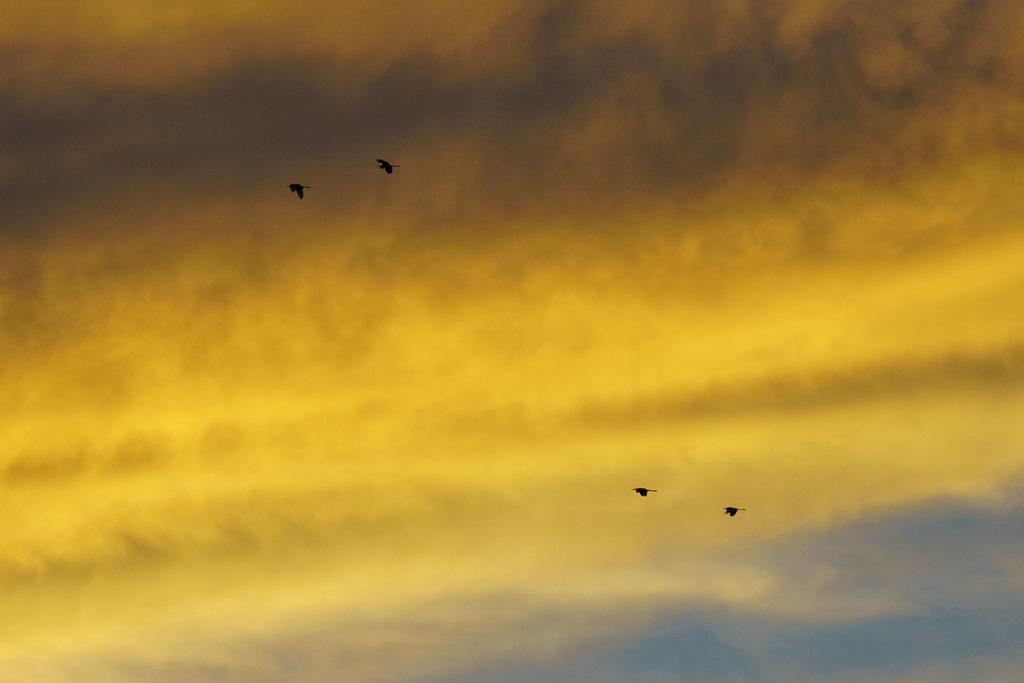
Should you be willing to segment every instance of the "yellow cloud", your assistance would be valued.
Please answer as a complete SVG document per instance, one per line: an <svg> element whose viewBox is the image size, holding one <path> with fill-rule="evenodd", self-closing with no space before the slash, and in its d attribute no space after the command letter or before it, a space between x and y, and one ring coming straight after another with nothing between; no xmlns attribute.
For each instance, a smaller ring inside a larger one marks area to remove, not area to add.
<svg viewBox="0 0 1024 683"><path fill-rule="evenodd" d="M654 585L668 596L708 589L701 569L658 580L657 559L667 547L704 552L942 494L985 496L1020 469L1020 291L1024 242L1000 226L1013 212L991 216L992 225L965 226L963 197L947 199L954 231L977 230L983 239L951 238L940 248L901 250L895 246L946 219L883 194L850 217L829 213L833 250L807 259L785 201L712 214L715 229L697 233L656 222L638 225L633 235L561 225L489 243L418 236L374 241L381 255L365 261L369 231L341 224L319 234L267 231L269 241L294 246L265 261L263 245L237 240L138 253L128 246L90 251L38 250L40 268L5 308L21 326L6 327L3 345L19 369L3 398L9 434L0 467L4 490L0 566L11 590L8 653L23 652L32 643L116 641L139 623L229 623L341 606L372 612L380 605L491 591L541 591L552 586L593 586L584 601L615 586ZM773 582L724 579L714 593L726 601L761 600ZM751 513L732 521L719 510L735 503ZM644 501L629 490L638 484L660 489ZM677 219L682 226L702 215L699 207ZM759 214L762 228L743 226Z"/></svg>
<svg viewBox="0 0 1024 683"><path fill-rule="evenodd" d="M51 74L67 49L83 57L58 79L19 86L1 141L16 159L0 188L24 217L0 248L0 415L0 583L5 584L0 662L109 651L171 657L156 641L170 632L191 644L213 630L229 641L283 632L342 613L386 618L414 613L435 601L460 604L507 593L614 609L632 599L705 599L753 609L857 615L857 605L794 599L767 568L714 572L715 553L942 495L985 498L1021 472L1024 242L1020 236L1014 53L962 39L957 3L872 9L893 14L891 27L851 2L681 4L651 0L590 12L581 5L437 3L315 3L299 8L257 3L81 3L64 14L15 10L0 38L24 48L0 76ZM400 173L386 178L359 155L377 145L402 150ZM56 199L36 194L37 179L80 180ZM284 189L295 179L314 186L301 204ZM945 82L941 54L961 56ZM749 508L735 520L721 514L725 504ZM977 22L999 25L995 4ZM645 500L631 492L639 485L659 489ZM826 54L837 73L818 71Z"/></svg>

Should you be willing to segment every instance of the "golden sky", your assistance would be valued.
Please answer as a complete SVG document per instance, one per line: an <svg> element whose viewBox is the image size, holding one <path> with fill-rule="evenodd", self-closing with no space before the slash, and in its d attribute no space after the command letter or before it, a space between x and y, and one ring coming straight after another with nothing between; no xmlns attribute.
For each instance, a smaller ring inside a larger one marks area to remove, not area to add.
<svg viewBox="0 0 1024 683"><path fill-rule="evenodd" d="M693 0L465 2L134 2L62 0L6 7L0 29L0 652L0 679L35 682L256 681L834 681L1015 680L1024 666L1024 648L1002 635L1024 626L1024 505L1024 194L1024 7L1008 0ZM400 165L391 176L374 167L378 156ZM311 186L301 201L286 189L292 181Z"/></svg>

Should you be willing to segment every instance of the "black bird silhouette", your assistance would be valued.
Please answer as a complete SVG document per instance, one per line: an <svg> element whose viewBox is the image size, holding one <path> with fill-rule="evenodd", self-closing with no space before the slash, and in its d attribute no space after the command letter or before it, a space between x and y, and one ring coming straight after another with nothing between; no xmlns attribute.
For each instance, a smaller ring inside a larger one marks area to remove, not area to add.
<svg viewBox="0 0 1024 683"><path fill-rule="evenodd" d="M383 159L376 159L377 163L379 164L379 168L383 169L388 174L392 174L394 168L399 167L399 165L394 165Z"/></svg>
<svg viewBox="0 0 1024 683"><path fill-rule="evenodd" d="M725 513L732 517L736 515L738 511L745 510L745 508L725 507Z"/></svg>
<svg viewBox="0 0 1024 683"><path fill-rule="evenodd" d="M657 492L657 490L645 488L646 487L638 487L633 489L636 492L642 497L646 497L649 492Z"/></svg>
<svg viewBox="0 0 1024 683"><path fill-rule="evenodd" d="M304 196L303 193L304 188L309 190L310 186L305 186L298 183L291 183L288 187L292 192L296 192L301 200Z"/></svg>

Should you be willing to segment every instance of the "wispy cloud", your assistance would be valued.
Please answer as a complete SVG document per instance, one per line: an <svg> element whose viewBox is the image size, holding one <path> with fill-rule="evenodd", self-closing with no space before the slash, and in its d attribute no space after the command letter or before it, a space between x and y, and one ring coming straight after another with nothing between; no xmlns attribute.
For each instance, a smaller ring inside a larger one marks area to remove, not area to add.
<svg viewBox="0 0 1024 683"><path fill-rule="evenodd" d="M802 532L701 559L676 556L676 576L686 575L703 562L709 575L725 576L754 570L774 577L748 600L732 602L713 592L678 593L669 581L656 593L623 594L598 609L570 593L500 594L474 598L470 586L462 596L400 607L392 603L372 613L328 609L313 623L281 623L268 631L238 639L211 635L202 649L169 632L154 659L142 650L64 656L39 666L60 673L62 665L88 680L175 680L183 676L200 681L289 679L308 682L332 680L340 670L354 680L462 681L467 680L621 680L622 675L647 682L676 677L697 680L925 680L939 667L979 680L997 680L1020 664L1021 648L1012 635L1024 616L1016 596L1019 592L1021 510L1006 502L970 503L936 500L909 507L891 509L820 532ZM963 541L966 552L951 558L947 545ZM637 581L656 566L647 565L635 574Z"/></svg>
<svg viewBox="0 0 1024 683"><path fill-rule="evenodd" d="M1020 650L997 634L1016 626L1017 507L987 502L1023 469L1018 415L1024 378L1020 174L1021 8L1009 1L637 1L612 8L571 1L340 3L315 0L300 9L263 2L138 4L93 0L68 8L14 8L0 30L0 543L0 669L24 680L336 680L525 680L916 680L948 666L977 681L1019 664ZM378 155L402 165L390 176L374 167ZM297 181L312 187L300 203L285 187ZM721 514L724 504L749 508L734 520ZM639 484L660 490L645 500L629 491Z"/></svg>

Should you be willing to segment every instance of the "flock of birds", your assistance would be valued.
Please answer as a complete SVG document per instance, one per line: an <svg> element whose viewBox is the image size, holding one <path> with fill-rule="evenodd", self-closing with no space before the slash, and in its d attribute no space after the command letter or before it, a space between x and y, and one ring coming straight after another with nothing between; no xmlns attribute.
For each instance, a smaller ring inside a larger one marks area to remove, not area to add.
<svg viewBox="0 0 1024 683"><path fill-rule="evenodd" d="M382 169L388 174L392 174L395 168L399 167L399 165L390 163L386 159L377 159L378 168ZM297 194L299 199L304 198L304 189L310 189L310 186L306 186L299 183L292 183L288 185L289 190ZM637 487L632 489L642 497L647 497L649 493L657 492L657 490L644 487ZM724 508L725 513L731 517L735 517L738 512L746 509L729 506Z"/></svg>
<svg viewBox="0 0 1024 683"><path fill-rule="evenodd" d="M644 487L637 487L632 489L642 497L647 497L649 493L658 492L657 490ZM724 513L734 518L738 512L746 510L745 508L739 508L730 506L724 508Z"/></svg>
<svg viewBox="0 0 1024 683"><path fill-rule="evenodd" d="M303 199L305 189L310 189L312 186L306 186L299 183L292 183L288 185L289 190L297 194L299 199ZM392 164L386 160L378 158L377 163L379 168L384 170L388 174L392 174L395 168L400 166L396 164Z"/></svg>

